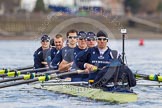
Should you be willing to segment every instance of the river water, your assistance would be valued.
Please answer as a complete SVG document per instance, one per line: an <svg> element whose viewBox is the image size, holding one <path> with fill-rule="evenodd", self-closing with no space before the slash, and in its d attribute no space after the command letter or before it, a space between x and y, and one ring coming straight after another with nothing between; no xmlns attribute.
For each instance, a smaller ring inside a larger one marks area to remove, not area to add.
<svg viewBox="0 0 162 108"><path fill-rule="evenodd" d="M29 85L25 84L25 85L10 87L2 89L0 89L0 108L75 108L93 108L109 108L107 107L116 108L124 107L131 108L137 108L141 107L146 108L150 108L154 107L159 108L162 106L162 87L153 87L137 86L133 88L134 90L138 95L138 101L133 103L121 104L112 104L105 102L97 102L93 100L88 99L79 97L73 97L65 95L55 93L47 91L34 89L29 83ZM158 74L158 73L162 74L162 49L161 51L162 45L162 40L145 40L145 45L143 46L139 46L138 44L138 40L126 40L125 43L126 60L129 67L135 72L147 74ZM41 44L37 41L32 40L34 41L0 41L0 68L15 68L28 66L33 64L33 53L40 45ZM121 52L122 44L121 40L110 40L110 44L111 49L116 49L120 52ZM141 80L137 82L140 83L144 83L151 84L149 83L158 84L155 82L153 82Z"/></svg>

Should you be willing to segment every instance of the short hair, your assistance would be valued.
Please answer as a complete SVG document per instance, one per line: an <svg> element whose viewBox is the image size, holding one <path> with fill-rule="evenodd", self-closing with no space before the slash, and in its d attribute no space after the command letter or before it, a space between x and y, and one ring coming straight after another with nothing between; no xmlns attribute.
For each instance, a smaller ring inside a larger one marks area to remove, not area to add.
<svg viewBox="0 0 162 108"><path fill-rule="evenodd" d="M70 36L69 35L69 33L74 33L78 34L78 31L74 29L71 29L73 30L69 30L66 34L66 37Z"/></svg>
<svg viewBox="0 0 162 108"><path fill-rule="evenodd" d="M58 39L58 38L62 38L64 37L60 34L58 34L54 37Z"/></svg>

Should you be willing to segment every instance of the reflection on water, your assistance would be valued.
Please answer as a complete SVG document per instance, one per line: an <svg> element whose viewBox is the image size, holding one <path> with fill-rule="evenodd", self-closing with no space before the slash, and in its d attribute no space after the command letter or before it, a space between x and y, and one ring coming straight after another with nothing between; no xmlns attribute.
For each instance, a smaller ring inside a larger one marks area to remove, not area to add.
<svg viewBox="0 0 162 108"><path fill-rule="evenodd" d="M138 101L134 103L130 103L118 105L113 105L109 103L105 102L96 102L96 101L84 98L77 97L73 97L66 95L55 94L55 93L42 90L35 89L30 85L20 85L22 86L17 86L8 88L0 89L0 107L5 108L60 108L64 108L62 107L71 108L75 107L80 108L89 108L93 107L100 108L105 108L110 107L110 106L114 108L125 107L133 108L144 107L150 108L155 107L160 107L162 104L162 88L156 87L150 87L138 86L134 87L134 91L139 94L138 95ZM151 73L155 74L159 73L162 74L162 52L161 48L162 44L161 40L147 40L145 41L145 45L141 47L139 46L138 45L138 40L127 40L126 43L125 48L127 60L127 62L131 69L135 72L138 71L136 72L147 74L151 74ZM39 47L40 43L36 41L0 41L0 60L1 60L0 64L1 68L14 68L23 66L27 66L33 64L33 54L35 50ZM120 40L112 40L110 41L111 45L111 49L116 49L120 51L121 54L121 46L122 44ZM140 82L151 83L153 82L145 81L138 81Z"/></svg>

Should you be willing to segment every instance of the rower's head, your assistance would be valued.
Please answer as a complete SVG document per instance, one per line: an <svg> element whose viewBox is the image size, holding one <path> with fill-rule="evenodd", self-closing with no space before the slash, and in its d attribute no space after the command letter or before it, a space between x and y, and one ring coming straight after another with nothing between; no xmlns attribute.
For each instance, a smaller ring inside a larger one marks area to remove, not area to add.
<svg viewBox="0 0 162 108"><path fill-rule="evenodd" d="M62 35L61 34L57 34L54 38L54 43L57 50L58 50L62 49L64 40Z"/></svg>
<svg viewBox="0 0 162 108"><path fill-rule="evenodd" d="M72 29L74 30L69 30L66 35L67 37L69 47L70 46L76 46L77 40L77 34L78 34L77 30L76 30Z"/></svg>
<svg viewBox="0 0 162 108"><path fill-rule="evenodd" d="M96 44L96 37L95 33L91 32L88 32L86 36L86 42L88 47L94 47Z"/></svg>
<svg viewBox="0 0 162 108"><path fill-rule="evenodd" d="M43 35L41 38L41 44L43 49L48 49L50 45L50 37L47 35Z"/></svg>
<svg viewBox="0 0 162 108"><path fill-rule="evenodd" d="M107 47L108 37L107 33L104 31L99 31L97 34L97 44L98 48L103 49Z"/></svg>
<svg viewBox="0 0 162 108"><path fill-rule="evenodd" d="M86 34L87 36L86 32L82 31L81 30L78 34L78 46L80 49L84 49L87 48L86 39Z"/></svg>

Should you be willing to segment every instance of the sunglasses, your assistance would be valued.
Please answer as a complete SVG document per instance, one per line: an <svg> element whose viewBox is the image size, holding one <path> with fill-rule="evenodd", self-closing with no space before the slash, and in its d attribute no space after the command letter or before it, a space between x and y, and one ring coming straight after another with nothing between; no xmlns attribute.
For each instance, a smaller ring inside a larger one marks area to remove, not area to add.
<svg viewBox="0 0 162 108"><path fill-rule="evenodd" d="M84 38L80 37L79 40L85 40L87 38Z"/></svg>
<svg viewBox="0 0 162 108"><path fill-rule="evenodd" d="M77 39L77 36L68 36L69 39L73 39L71 38L76 39Z"/></svg>
<svg viewBox="0 0 162 108"><path fill-rule="evenodd" d="M106 38L97 38L97 40L101 41L101 40L105 41L109 40Z"/></svg>
<svg viewBox="0 0 162 108"><path fill-rule="evenodd" d="M49 40L42 40L42 42L49 42Z"/></svg>
<svg viewBox="0 0 162 108"><path fill-rule="evenodd" d="M89 38L85 40L89 41L96 41L96 39L94 38Z"/></svg>

